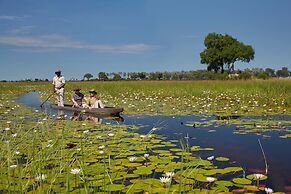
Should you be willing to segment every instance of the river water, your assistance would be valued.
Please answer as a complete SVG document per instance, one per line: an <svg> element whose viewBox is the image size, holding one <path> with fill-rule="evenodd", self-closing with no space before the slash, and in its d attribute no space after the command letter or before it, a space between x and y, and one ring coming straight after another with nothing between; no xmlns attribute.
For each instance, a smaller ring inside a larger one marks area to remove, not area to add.
<svg viewBox="0 0 291 194"><path fill-rule="evenodd" d="M287 193L291 193L291 138L283 139L279 137L281 132L275 131L264 133L268 136L257 135L254 133L239 135L233 133L236 128L235 125L206 125L199 126L199 123L204 123L218 118L214 116L192 115L177 116L147 115L121 115L123 119L119 119L104 118L99 120L100 122L114 124L121 121L123 124L138 125L142 126L138 132L142 134L146 134L154 127L159 128L155 133L165 136L169 139L174 139L179 140L187 138L190 147L196 145L203 147L213 147L214 151L207 151L198 152L198 155L204 158L212 155L219 156L229 157L231 161L237 166L241 166L245 169L247 174L252 173L265 173L265 162L262 151L260 147L259 139L265 153L268 166L268 179L264 183L268 187L272 188L276 191L283 191ZM40 105L39 92L30 92L18 98L17 102L36 109L44 111L51 116L57 115L56 111L50 108L47 102L41 110ZM236 119L252 119L256 118L260 119L283 120L291 120L291 116L282 115L284 116L264 117L241 117ZM195 128L185 124L194 122L198 124ZM68 119L73 114L70 112L64 112ZM290 124L287 128L291 130ZM210 133L209 130L216 130Z"/></svg>

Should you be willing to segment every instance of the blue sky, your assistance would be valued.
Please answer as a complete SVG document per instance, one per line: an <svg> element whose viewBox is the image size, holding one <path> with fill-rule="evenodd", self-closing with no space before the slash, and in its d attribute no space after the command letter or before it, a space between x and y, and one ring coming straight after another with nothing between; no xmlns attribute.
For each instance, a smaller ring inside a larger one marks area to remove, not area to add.
<svg viewBox="0 0 291 194"><path fill-rule="evenodd" d="M244 63L237 63L235 67L241 69L254 67L279 69L284 66L291 68L291 0L285 0L158 0L22 0L0 0L0 80L14 80L30 78L52 78L56 69L61 68L66 79L82 78L85 73L90 72L96 77L97 73L101 71L111 72L152 71L168 71L206 69L206 65L200 64L199 54L204 48L203 42L206 35L211 32L230 34L246 44L252 45L255 50L255 60L248 64Z"/></svg>

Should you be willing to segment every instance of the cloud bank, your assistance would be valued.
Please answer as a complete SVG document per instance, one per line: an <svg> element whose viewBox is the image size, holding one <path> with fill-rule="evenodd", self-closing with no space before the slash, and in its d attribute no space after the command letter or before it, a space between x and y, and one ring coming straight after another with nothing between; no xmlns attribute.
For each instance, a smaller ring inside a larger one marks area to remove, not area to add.
<svg viewBox="0 0 291 194"><path fill-rule="evenodd" d="M85 49L90 50L95 52L112 53L142 53L147 51L152 50L157 48L157 46L140 43L138 44L99 44L92 44L73 40L67 37L55 34L50 35L38 36L31 37L17 36L0 36L0 44L14 46L19 47L23 47L19 50L25 51L25 48L28 48L27 53L30 50L39 49L55 51L59 51L65 49ZM18 49L13 49L16 51Z"/></svg>

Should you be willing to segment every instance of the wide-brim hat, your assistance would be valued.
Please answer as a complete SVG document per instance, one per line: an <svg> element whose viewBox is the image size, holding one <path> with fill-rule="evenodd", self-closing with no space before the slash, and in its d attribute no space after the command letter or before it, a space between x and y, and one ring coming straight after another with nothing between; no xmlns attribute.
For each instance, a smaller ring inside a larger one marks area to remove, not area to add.
<svg viewBox="0 0 291 194"><path fill-rule="evenodd" d="M89 93L93 93L96 94L98 93L94 90L96 89L93 89L89 90Z"/></svg>

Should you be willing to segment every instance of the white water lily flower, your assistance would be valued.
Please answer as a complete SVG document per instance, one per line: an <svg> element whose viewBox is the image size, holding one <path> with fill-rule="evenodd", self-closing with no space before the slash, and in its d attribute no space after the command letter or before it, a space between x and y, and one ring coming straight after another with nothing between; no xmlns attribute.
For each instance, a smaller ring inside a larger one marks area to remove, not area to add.
<svg viewBox="0 0 291 194"><path fill-rule="evenodd" d="M48 144L47 147L50 148L48 147L53 147L53 145L52 144Z"/></svg>
<svg viewBox="0 0 291 194"><path fill-rule="evenodd" d="M149 154L144 154L145 159L146 158L149 157Z"/></svg>
<svg viewBox="0 0 291 194"><path fill-rule="evenodd" d="M109 133L108 135L109 137L113 137L115 135L113 133Z"/></svg>
<svg viewBox="0 0 291 194"><path fill-rule="evenodd" d="M17 135L17 133L13 134L12 133L12 137L16 137Z"/></svg>
<svg viewBox="0 0 291 194"><path fill-rule="evenodd" d="M11 165L10 168L14 168L13 169L17 167L17 165Z"/></svg>
<svg viewBox="0 0 291 194"><path fill-rule="evenodd" d="M105 147L106 146L102 145L97 148L101 149L104 149Z"/></svg>
<svg viewBox="0 0 291 194"><path fill-rule="evenodd" d="M82 132L85 133L85 134L90 132L88 131L90 130L86 130Z"/></svg>
<svg viewBox="0 0 291 194"><path fill-rule="evenodd" d="M37 180L44 180L48 177L47 176L46 174L42 174L38 175L34 178Z"/></svg>
<svg viewBox="0 0 291 194"><path fill-rule="evenodd" d="M45 121L48 119L46 118L41 119L44 121Z"/></svg>
<svg viewBox="0 0 291 194"><path fill-rule="evenodd" d="M96 136L96 139L102 139L102 137L100 136Z"/></svg>
<svg viewBox="0 0 291 194"><path fill-rule="evenodd" d="M80 151L81 151L81 148L78 148L75 150Z"/></svg>
<svg viewBox="0 0 291 194"><path fill-rule="evenodd" d="M258 180L264 177L264 175L262 174L255 174L253 175L255 180Z"/></svg>
<svg viewBox="0 0 291 194"><path fill-rule="evenodd" d="M267 194L275 192L272 190L274 189L269 188L266 188L264 189Z"/></svg>
<svg viewBox="0 0 291 194"><path fill-rule="evenodd" d="M214 156L209 156L211 157L207 157L207 161L208 160L210 161L214 159Z"/></svg>
<svg viewBox="0 0 291 194"><path fill-rule="evenodd" d="M101 154L101 155L105 153L102 149L100 152L99 150L99 154Z"/></svg>
<svg viewBox="0 0 291 194"><path fill-rule="evenodd" d="M167 172L165 173L167 177L173 177L175 173L173 172Z"/></svg>
<svg viewBox="0 0 291 194"><path fill-rule="evenodd" d="M5 122L8 124L9 124L12 122L10 121Z"/></svg>
<svg viewBox="0 0 291 194"><path fill-rule="evenodd" d="M11 129L7 127L6 129L5 127L5 131L9 131Z"/></svg>
<svg viewBox="0 0 291 194"><path fill-rule="evenodd" d="M138 158L136 157L130 157L129 160L130 161L132 162L136 160Z"/></svg>
<svg viewBox="0 0 291 194"><path fill-rule="evenodd" d="M163 183L170 183L171 179L170 177L160 177L160 181Z"/></svg>
<svg viewBox="0 0 291 194"><path fill-rule="evenodd" d="M152 130L152 131L156 131L158 128L153 127Z"/></svg>
<svg viewBox="0 0 291 194"><path fill-rule="evenodd" d="M210 182L214 182L216 179L212 177L206 177L206 181Z"/></svg>
<svg viewBox="0 0 291 194"><path fill-rule="evenodd" d="M86 123L82 123L82 126L86 126Z"/></svg>
<svg viewBox="0 0 291 194"><path fill-rule="evenodd" d="M73 174L79 174L81 171L81 169L77 168L73 169L72 168L70 173Z"/></svg>
<svg viewBox="0 0 291 194"><path fill-rule="evenodd" d="M19 155L21 153L19 151L15 151L15 154Z"/></svg>
<svg viewBox="0 0 291 194"><path fill-rule="evenodd" d="M39 112L39 110L35 110L35 112Z"/></svg>
<svg viewBox="0 0 291 194"><path fill-rule="evenodd" d="M140 135L140 138L145 138L147 136L143 135Z"/></svg>

